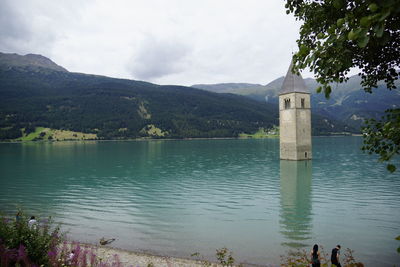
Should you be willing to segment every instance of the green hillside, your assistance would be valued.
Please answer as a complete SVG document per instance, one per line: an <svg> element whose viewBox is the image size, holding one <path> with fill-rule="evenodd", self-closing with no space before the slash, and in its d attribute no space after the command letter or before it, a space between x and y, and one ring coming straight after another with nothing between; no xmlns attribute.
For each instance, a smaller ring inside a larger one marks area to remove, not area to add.
<svg viewBox="0 0 400 267"><path fill-rule="evenodd" d="M21 55L0 53L0 140L67 140L157 138L192 138L237 137L241 134L254 134L263 129L267 130L278 124L278 109L276 95L283 78L280 78L266 86L247 84L225 84L214 86L213 90L220 92L229 92L229 88L234 88L235 93L246 94L248 88L251 94L246 97L230 93L216 93L191 87L175 86L162 86L146 82L69 72L49 59L39 55ZM312 135L319 135L346 132L357 132L353 128L331 116L314 112L312 116ZM262 94L266 87L268 94ZM255 101L262 97L264 101Z"/></svg>
<svg viewBox="0 0 400 267"><path fill-rule="evenodd" d="M311 93L311 100L313 124L313 134L325 134L331 132L341 132L340 128L346 131L355 132L359 133L365 119L370 118L378 119L383 115L385 110L391 108L398 108L400 105L400 92L396 90L389 91L381 82L371 95L363 91L360 83L362 79L358 76L352 76L347 82L340 84L333 85L333 89L329 99L325 98L324 94L315 93L318 84L314 79L306 78L305 82ZM220 92L231 93L241 95L264 103L277 104L279 92L285 77L281 77L265 85L240 83L234 84L205 84L193 85L193 87L215 92ZM399 89L400 83L398 80L395 84Z"/></svg>
<svg viewBox="0 0 400 267"><path fill-rule="evenodd" d="M245 97L229 94L218 94L202 90L180 86L161 86L144 82L67 72L48 68L44 65L10 65L0 64L0 139L14 139L21 138L23 129L28 132L34 132L36 127L95 134L100 139L118 139L148 137L157 138L230 137L235 137L242 133L254 133L262 127L269 128L277 124L278 112L275 106L254 101Z"/></svg>

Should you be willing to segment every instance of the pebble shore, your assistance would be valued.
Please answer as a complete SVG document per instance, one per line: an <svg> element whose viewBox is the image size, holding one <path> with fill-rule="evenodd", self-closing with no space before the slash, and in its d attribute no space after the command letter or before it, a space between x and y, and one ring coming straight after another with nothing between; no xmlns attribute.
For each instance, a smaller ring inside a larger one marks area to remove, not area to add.
<svg viewBox="0 0 400 267"><path fill-rule="evenodd" d="M97 252L97 255L104 259L110 259L116 254L117 254L123 266L144 267L150 266L153 267L202 267L206 266L219 267L223 265L204 261L185 259L172 257L151 255L144 253L131 251L120 249L104 246L93 245L89 244L85 244L84 246L95 248Z"/></svg>

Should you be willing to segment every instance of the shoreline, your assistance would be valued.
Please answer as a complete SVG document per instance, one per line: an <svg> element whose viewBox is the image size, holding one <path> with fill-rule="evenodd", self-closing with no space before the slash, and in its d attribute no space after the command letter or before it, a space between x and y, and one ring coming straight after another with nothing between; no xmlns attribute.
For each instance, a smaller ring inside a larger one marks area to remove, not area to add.
<svg viewBox="0 0 400 267"><path fill-rule="evenodd" d="M105 246L83 243L78 243L82 246L93 248L97 251L99 257L106 259L112 259L116 255L117 255L123 266L145 267L149 266L156 267L171 267L175 266L180 267L190 267L188 266L199 267L206 266L206 260L204 261L166 256L156 255L148 253L128 250L109 246ZM207 266L213 266L217 267L222 266L215 263L210 263L212 264Z"/></svg>
<svg viewBox="0 0 400 267"><path fill-rule="evenodd" d="M64 237L59 245L59 249L64 252L66 248L67 256L73 248L74 249L78 246L81 248L92 250L98 258L105 263L115 263L115 255L120 260L121 265L112 264L112 266L125 267L204 267L223 267L228 265L222 265L222 262L219 263L217 257L211 259L205 257L199 253L195 253L189 257L176 255L173 256L156 251L146 250L137 250L115 247L111 244L105 245L96 244L88 242L82 242L76 239L71 239L64 235ZM280 265L267 263L263 264L235 261L234 264L229 266L234 267L279 267ZM10 221L14 221L14 216L6 216ZM225 255L228 256L229 252ZM224 255L224 260L226 259Z"/></svg>
<svg viewBox="0 0 400 267"><path fill-rule="evenodd" d="M157 254L154 252L148 252L131 250L113 247L112 245L106 246L88 243L84 243L75 241L68 241L68 245L78 244L82 247L90 248L96 250L99 257L106 260L111 259L117 254L122 266L126 267L130 266L137 267L198 267L223 267L222 263L217 263L216 260L211 261L206 259L202 259L200 255L196 255L197 259L195 258L192 259L188 258L164 255ZM264 265L257 264L236 262L231 266L256 267L276 267L280 265L262 264Z"/></svg>
<svg viewBox="0 0 400 267"><path fill-rule="evenodd" d="M231 140L238 139L236 140L259 139L275 139L280 137L278 136L267 136L263 137L221 137L210 137L188 138L147 138L125 139L77 139L55 140L38 140L32 141L34 140L25 141L19 140L21 141L11 140L0 140L0 143L48 143L71 142L130 142L135 141L133 142L156 141L180 141L203 140ZM342 137L347 136L358 137L362 137L362 134L332 134L328 135L316 135L311 137Z"/></svg>

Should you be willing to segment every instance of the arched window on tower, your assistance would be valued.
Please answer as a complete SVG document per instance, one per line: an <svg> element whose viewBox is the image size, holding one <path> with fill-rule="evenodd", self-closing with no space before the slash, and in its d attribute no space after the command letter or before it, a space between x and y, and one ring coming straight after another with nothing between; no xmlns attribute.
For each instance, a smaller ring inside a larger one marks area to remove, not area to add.
<svg viewBox="0 0 400 267"><path fill-rule="evenodd" d="M285 109L289 109L290 107L290 98L286 98L285 100L284 98L284 107Z"/></svg>
<svg viewBox="0 0 400 267"><path fill-rule="evenodd" d="M301 108L305 108L305 99L303 98L301 98Z"/></svg>

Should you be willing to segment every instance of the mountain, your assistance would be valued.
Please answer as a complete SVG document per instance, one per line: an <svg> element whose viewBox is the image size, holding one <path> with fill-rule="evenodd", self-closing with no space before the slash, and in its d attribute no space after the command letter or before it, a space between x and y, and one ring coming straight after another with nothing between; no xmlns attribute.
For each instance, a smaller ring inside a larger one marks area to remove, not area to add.
<svg viewBox="0 0 400 267"><path fill-rule="evenodd" d="M31 132L37 127L78 132L74 134L79 136L83 133L94 135L101 139L118 139L143 137L162 138L223 137L236 137L241 133L254 133L261 128L268 128L278 124L278 107L275 101L262 102L232 93L217 93L191 87L177 86L162 86L146 82L70 72L44 56L31 54L24 56L0 53L0 139L14 139ZM344 123L323 115L313 114L313 135L317 135L342 132L356 131ZM252 87L255 97L265 88L261 85L241 84L236 89ZM232 83L215 87L220 92L225 92L225 88L232 88ZM277 91L275 84L279 84L280 79L269 85L272 89L268 92ZM51 138L42 131L41 138ZM272 99L277 93L270 93Z"/></svg>
<svg viewBox="0 0 400 267"><path fill-rule="evenodd" d="M372 94L366 93L362 88L360 84L361 80L360 76L352 76L347 82L335 85L332 85L333 89L329 99L326 99L323 93L316 93L316 89L319 85L314 79L306 78L305 83L311 92L312 116L322 116L328 119L341 122L343 124L353 129L360 129L365 119L369 118L373 118L377 119L381 117L386 109L400 107L400 94L399 90L388 90L383 84L379 84L378 88L374 89ZM284 77L281 77L266 85L239 83L241 84L224 84L224 92L238 94L262 102L277 104L279 91L282 85ZM204 84L202 85L193 85L193 87L216 92L213 88L218 88L221 84ZM400 82L397 82L395 86L400 87Z"/></svg>
<svg viewBox="0 0 400 267"><path fill-rule="evenodd" d="M229 93L246 96L254 99L263 101L265 97L269 90L264 86L260 84L240 83L222 83L220 84L196 84L191 86L191 87L205 90L218 93ZM283 83L283 77L282 80Z"/></svg>
<svg viewBox="0 0 400 267"><path fill-rule="evenodd" d="M247 95L249 91L256 91L259 89L263 88L263 86L259 84L241 83L223 83L219 84L199 84L193 85L190 87L202 89L218 93L226 93L243 94Z"/></svg>
<svg viewBox="0 0 400 267"><path fill-rule="evenodd" d="M52 70L56 71L67 72L66 69L58 65L49 59L41 55L33 54L28 54L24 56L21 56L17 54L9 54L0 52L0 69L18 69L22 71L25 70L33 71L46 70Z"/></svg>
<svg viewBox="0 0 400 267"><path fill-rule="evenodd" d="M43 127L87 133L94 133L101 139L149 137L168 138L209 137L234 137L243 132L254 133L261 127L268 128L277 124L278 111L275 105L258 102L245 97L229 94L219 94L183 86L162 86L145 82L69 72L43 56L35 55L20 56L15 54L1 54L0 61L0 139L14 139L21 135L21 128L29 132L36 127Z"/></svg>

